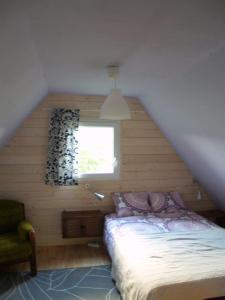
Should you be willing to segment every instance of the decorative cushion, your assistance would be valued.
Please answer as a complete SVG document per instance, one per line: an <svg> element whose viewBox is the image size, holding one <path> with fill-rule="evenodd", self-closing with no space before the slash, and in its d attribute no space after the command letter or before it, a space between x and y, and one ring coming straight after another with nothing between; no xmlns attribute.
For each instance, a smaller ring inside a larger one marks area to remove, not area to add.
<svg viewBox="0 0 225 300"><path fill-rule="evenodd" d="M165 193L159 192L150 192L149 195L150 204L153 212L156 213L176 213L181 211L182 210L186 210L186 208L180 195L179 192L169 192Z"/></svg>
<svg viewBox="0 0 225 300"><path fill-rule="evenodd" d="M120 193L116 192L111 194L114 202L118 218L119 217L126 217L136 215L145 215L151 212L151 208L149 202L149 194L146 192L130 192Z"/></svg>

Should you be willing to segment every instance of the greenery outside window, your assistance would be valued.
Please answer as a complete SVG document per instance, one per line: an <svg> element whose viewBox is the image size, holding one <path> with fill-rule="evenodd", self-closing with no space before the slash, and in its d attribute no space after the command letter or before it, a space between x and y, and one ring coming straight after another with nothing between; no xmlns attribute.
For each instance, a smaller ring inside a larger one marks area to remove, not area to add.
<svg viewBox="0 0 225 300"><path fill-rule="evenodd" d="M120 143L119 132L119 123L117 122L95 121L91 122L80 122L79 129L77 136L78 141L79 155L78 165L79 175L80 178L96 179L103 180L118 179L119 177L120 160L119 153L120 148L119 141Z"/></svg>

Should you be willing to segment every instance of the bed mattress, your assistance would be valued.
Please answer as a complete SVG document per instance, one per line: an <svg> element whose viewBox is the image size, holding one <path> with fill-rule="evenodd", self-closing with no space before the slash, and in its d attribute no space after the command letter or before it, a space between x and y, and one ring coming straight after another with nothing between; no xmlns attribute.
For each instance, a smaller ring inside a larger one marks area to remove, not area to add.
<svg viewBox="0 0 225 300"><path fill-rule="evenodd" d="M112 274L124 300L201 300L221 296L225 296L225 230L217 226L209 221L190 211L186 211L174 216L150 214L145 216L135 216L123 218L118 218L112 215L106 217L104 239L112 260Z"/></svg>

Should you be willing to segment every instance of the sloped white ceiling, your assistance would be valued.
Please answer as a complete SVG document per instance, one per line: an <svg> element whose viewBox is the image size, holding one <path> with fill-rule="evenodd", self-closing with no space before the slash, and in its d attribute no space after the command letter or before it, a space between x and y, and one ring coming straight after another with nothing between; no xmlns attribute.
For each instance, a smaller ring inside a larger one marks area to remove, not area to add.
<svg viewBox="0 0 225 300"><path fill-rule="evenodd" d="M0 133L3 137L31 110L46 91L62 91L89 94L107 94L111 85L104 68L109 64L116 63L121 65L120 85L124 94L138 96L146 108L203 185L212 193L219 204L225 208L225 117L225 4L224 0L135 0L123 0L119 1L107 0L22 0L20 1L1 1L0 20L0 35L1 39L0 56L1 63L0 74L1 82Z"/></svg>
<svg viewBox="0 0 225 300"><path fill-rule="evenodd" d="M18 125L21 121L31 110L45 93L47 90L47 86L44 80L42 71L30 30L30 25L26 11L25 2L21 1L0 1L0 143L4 142Z"/></svg>

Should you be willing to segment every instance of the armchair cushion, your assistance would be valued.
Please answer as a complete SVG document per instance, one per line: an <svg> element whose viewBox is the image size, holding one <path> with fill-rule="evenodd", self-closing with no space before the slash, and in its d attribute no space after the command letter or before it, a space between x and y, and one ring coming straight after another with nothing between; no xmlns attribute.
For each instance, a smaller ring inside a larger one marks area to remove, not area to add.
<svg viewBox="0 0 225 300"><path fill-rule="evenodd" d="M28 241L29 239L29 233L30 231L34 231L34 229L32 225L29 221L25 220L21 221L18 225L18 230L19 238L23 241Z"/></svg>
<svg viewBox="0 0 225 300"><path fill-rule="evenodd" d="M2 263L6 263L12 261L19 260L24 258L25 259L32 254L32 250L31 245L28 241L24 241L20 239L19 235L16 233L10 233L6 234L1 234L0 237L0 264Z"/></svg>

